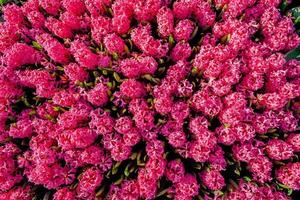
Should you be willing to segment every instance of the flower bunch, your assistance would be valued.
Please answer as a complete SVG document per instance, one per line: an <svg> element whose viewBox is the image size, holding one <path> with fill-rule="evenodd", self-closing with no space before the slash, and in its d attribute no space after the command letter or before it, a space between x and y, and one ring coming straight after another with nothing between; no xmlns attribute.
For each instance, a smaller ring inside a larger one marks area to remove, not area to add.
<svg viewBox="0 0 300 200"><path fill-rule="evenodd" d="M88 200L101 199L115 200L161 199L190 200L194 199L217 200L265 199L276 200L295 199L300 192L300 136L299 132L300 104L300 60L291 59L291 51L300 45L300 38L296 31L299 25L299 15L295 9L295 1L267 0L89 0L28 0L9 2L2 7L0 30L0 200L35 199L71 200L80 199Z"/></svg>

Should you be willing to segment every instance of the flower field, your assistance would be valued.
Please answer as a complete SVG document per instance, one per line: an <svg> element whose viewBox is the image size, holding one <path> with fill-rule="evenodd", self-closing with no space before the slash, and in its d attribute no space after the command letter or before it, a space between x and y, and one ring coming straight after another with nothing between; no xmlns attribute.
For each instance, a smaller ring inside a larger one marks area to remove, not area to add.
<svg viewBox="0 0 300 200"><path fill-rule="evenodd" d="M93 0L0 0L0 200L196 200L297 200L300 196L300 0Z"/></svg>

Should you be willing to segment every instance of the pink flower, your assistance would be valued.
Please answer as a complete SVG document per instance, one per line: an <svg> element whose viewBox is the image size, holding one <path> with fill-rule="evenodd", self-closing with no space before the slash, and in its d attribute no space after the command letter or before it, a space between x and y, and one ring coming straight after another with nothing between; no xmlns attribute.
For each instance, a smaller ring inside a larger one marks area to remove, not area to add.
<svg viewBox="0 0 300 200"><path fill-rule="evenodd" d="M39 2L39 4L48 14L53 15L57 15L59 11L61 4L60 0L46 1L48 0L38 0Z"/></svg>
<svg viewBox="0 0 300 200"><path fill-rule="evenodd" d="M252 124L253 124L254 129L259 133L262 134L266 133L269 129L274 128L279 126L278 121L276 118L275 113L271 111L267 111L262 114L257 114L254 119Z"/></svg>
<svg viewBox="0 0 300 200"><path fill-rule="evenodd" d="M184 176L185 170L183 164L180 160L172 160L167 164L167 168L166 169L165 174L168 179L174 183L178 183Z"/></svg>
<svg viewBox="0 0 300 200"><path fill-rule="evenodd" d="M216 133L218 140L218 142L226 145L231 145L235 142L237 138L236 139L236 135L233 131L231 127L227 127L221 126L216 129Z"/></svg>
<svg viewBox="0 0 300 200"><path fill-rule="evenodd" d="M113 34L109 34L104 37L104 44L107 49L110 53L116 53L120 54L124 52L125 50L125 44L121 37L120 37L114 33Z"/></svg>
<svg viewBox="0 0 300 200"><path fill-rule="evenodd" d="M113 118L112 118L108 112L105 112L101 109L100 108L93 110L90 114L91 120L89 124L89 127L95 129L97 133L97 134L102 135L110 133L113 131L114 123L115 123Z"/></svg>
<svg viewBox="0 0 300 200"><path fill-rule="evenodd" d="M45 27L48 29L57 36L63 39L68 38L72 38L73 36L72 29L67 25L69 24L64 23L64 22L53 17L48 17L45 23Z"/></svg>
<svg viewBox="0 0 300 200"><path fill-rule="evenodd" d="M174 19L173 15L172 10L166 7L161 7L158 12L156 16L158 25L158 30L161 37L165 38L169 36L173 33L173 29Z"/></svg>
<svg viewBox="0 0 300 200"><path fill-rule="evenodd" d="M288 200L294 197L300 188L298 153L300 149L299 123L300 111L300 62L294 59L287 61L286 53L300 45L300 38L294 25L296 19L280 11L279 6L287 4L293 7L290 0L283 3L279 0L102 0L28 0L17 3L12 2L3 5L3 19L0 24L0 200L29 200L40 197L71 200L80 199L144 200L159 199L192 200L199 197L208 200L274 199Z"/></svg>
<svg viewBox="0 0 300 200"><path fill-rule="evenodd" d="M220 146L216 146L215 150L214 151L213 153L212 151L209 157L210 168L214 170L219 170L217 171L225 170L227 165L227 163L224 156L224 152L222 148Z"/></svg>
<svg viewBox="0 0 300 200"><path fill-rule="evenodd" d="M230 18L230 17L234 18L244 11L247 7L250 7L256 2L253 0L242 2L238 2L240 1L232 0L234 1L229 1L228 6L228 11L227 9L223 16L225 18Z"/></svg>
<svg viewBox="0 0 300 200"><path fill-rule="evenodd" d="M265 149L269 157L275 160L285 160L290 158L294 155L293 153L293 149L291 145L282 140L276 139L272 139L270 140L269 140Z"/></svg>
<svg viewBox="0 0 300 200"><path fill-rule="evenodd" d="M74 200L75 198L75 192L72 191L65 187L65 188L60 189L55 192L54 196L54 200Z"/></svg>
<svg viewBox="0 0 300 200"><path fill-rule="evenodd" d="M171 56L172 60L176 61L174 62L181 60L187 60L190 56L192 52L192 50L189 44L187 43L181 42L183 43L177 43L175 47L172 49Z"/></svg>
<svg viewBox="0 0 300 200"><path fill-rule="evenodd" d="M9 131L9 135L12 137L16 138L20 138L31 137L33 133L32 131L32 127L31 123L29 119L22 119L18 121L17 122L16 124L12 124Z"/></svg>
<svg viewBox="0 0 300 200"><path fill-rule="evenodd" d="M295 190L299 190L300 186L299 171L299 162L294 162L296 163L289 163L279 168L276 172L276 179L288 187Z"/></svg>
<svg viewBox="0 0 300 200"><path fill-rule="evenodd" d="M83 82L87 80L88 76L89 76L87 71L84 70L84 68L76 63L71 63L65 66L64 67L64 71L66 75L67 75L69 79L75 83L78 81Z"/></svg>
<svg viewBox="0 0 300 200"><path fill-rule="evenodd" d="M194 23L188 19L183 19L185 20L180 20L177 24L174 29L174 37L176 40L177 41L183 40L187 41L190 40L195 27Z"/></svg>
<svg viewBox="0 0 300 200"><path fill-rule="evenodd" d="M125 117L121 117L117 119L115 124L114 128L117 132L121 134L125 134L132 130L133 128L133 122L131 118L127 116L123 116Z"/></svg>
<svg viewBox="0 0 300 200"><path fill-rule="evenodd" d="M40 62L42 58L41 54L36 50L32 47L25 44L20 43L16 43L4 53L4 63L10 68L15 69L23 65L30 64L35 64Z"/></svg>
<svg viewBox="0 0 300 200"><path fill-rule="evenodd" d="M140 142L141 138L141 135L138 129L136 128L132 128L131 130L123 135L123 140L126 146L132 147Z"/></svg>
<svg viewBox="0 0 300 200"><path fill-rule="evenodd" d="M241 122L234 125L233 126L231 130L235 135L236 139L242 142L249 140L255 137L255 129L251 125L244 123Z"/></svg>
<svg viewBox="0 0 300 200"><path fill-rule="evenodd" d="M79 94L73 93L75 92L70 90L68 91L64 91L56 92L54 96L53 97L53 103L61 106L68 107L66 106L71 106L75 104L79 98Z"/></svg>
<svg viewBox="0 0 300 200"><path fill-rule="evenodd" d="M199 186L195 177L195 176L188 174L186 174L179 182L175 184L175 192L176 196L189 197L193 197L198 194L198 192Z"/></svg>
<svg viewBox="0 0 300 200"><path fill-rule="evenodd" d="M86 8L85 9L85 5L83 1L79 0L62 0L62 6L69 12L77 16L79 16L84 13Z"/></svg>
<svg viewBox="0 0 300 200"><path fill-rule="evenodd" d="M121 186L120 197L121 199L125 199L138 200L139 196L139 186L137 181L135 180L127 180L123 182Z"/></svg>
<svg viewBox="0 0 300 200"><path fill-rule="evenodd" d="M45 18L42 13L41 13L37 11L33 11L27 14L27 18L30 22L33 28L42 28L44 26L45 22Z"/></svg>
<svg viewBox="0 0 300 200"><path fill-rule="evenodd" d="M18 199L29 200L33 198L34 196L34 192L32 188L28 185L24 187L19 186L9 191L7 191L7 193L3 199ZM1 195L0 197L2 198Z"/></svg>
<svg viewBox="0 0 300 200"><path fill-rule="evenodd" d="M299 152L300 150L300 134L294 133L290 133L292 134L289 134L286 141L291 145L294 151L295 152Z"/></svg>
<svg viewBox="0 0 300 200"><path fill-rule="evenodd" d="M156 61L153 57L147 56L143 56L145 57L138 57L139 67L139 69L141 73L141 75L148 74L149 74L153 75L157 69L158 65Z"/></svg>
<svg viewBox="0 0 300 200"><path fill-rule="evenodd" d="M51 59L52 59L56 62L58 62L64 64L68 63L71 56L71 55L68 49L64 47L64 45L60 43L49 34L45 33L45 34L40 35L36 38L38 42L47 52Z"/></svg>
<svg viewBox="0 0 300 200"><path fill-rule="evenodd" d="M24 92L19 88L18 88L16 84L11 81L8 81L0 80L0 98L5 99L14 99L22 96Z"/></svg>
<svg viewBox="0 0 300 200"><path fill-rule="evenodd" d="M186 119L190 113L189 107L187 103L181 102L176 102L175 104L174 102L173 108L170 113L172 118L179 123L183 122L185 118Z"/></svg>
<svg viewBox="0 0 300 200"><path fill-rule="evenodd" d="M202 181L205 186L212 190L220 190L225 186L225 182L224 178L219 171L215 170L209 170L209 169L204 171L200 174L201 178Z"/></svg>
<svg viewBox="0 0 300 200"><path fill-rule="evenodd" d="M82 27L84 30L84 25L82 24L83 22L81 18L70 12L64 12L60 17L60 19L63 23L68 25L71 30L80 30Z"/></svg>
<svg viewBox="0 0 300 200"><path fill-rule="evenodd" d="M103 106L108 102L109 98L108 94L109 90L109 89L106 85L102 83L97 83L94 88L91 90L87 92L87 97L88 101L94 105L99 107Z"/></svg>
<svg viewBox="0 0 300 200"><path fill-rule="evenodd" d="M87 9L92 16L97 16L102 15L105 11L105 6L106 6L110 5L110 1L108 0L85 0L85 5Z"/></svg>
<svg viewBox="0 0 300 200"><path fill-rule="evenodd" d="M137 60L130 58L132 59L125 59L121 60L121 61L119 65L121 71L125 77L131 78L135 78L141 75L140 68L140 64Z"/></svg>
<svg viewBox="0 0 300 200"><path fill-rule="evenodd" d="M252 174L254 179L255 180L261 183L264 183L271 180L272 178L271 174L272 168L272 162L266 157L262 156L258 156L249 161L249 170Z"/></svg>
<svg viewBox="0 0 300 200"><path fill-rule="evenodd" d="M99 61L100 56L92 52L84 42L77 40L76 40L72 42L71 47L71 51L73 54L75 59L80 65L85 67L89 69L94 69L98 67Z"/></svg>
<svg viewBox="0 0 300 200"><path fill-rule="evenodd" d="M152 177L145 169L140 169L138 173L138 177L137 179L139 186L139 192L140 196L146 198L146 199L150 199L154 198L157 190L157 180Z"/></svg>
<svg viewBox="0 0 300 200"><path fill-rule="evenodd" d="M112 18L112 27L115 32L119 34L125 34L129 31L130 27L131 20L130 19L127 15L123 14L121 15L117 15Z"/></svg>
<svg viewBox="0 0 300 200"><path fill-rule="evenodd" d="M78 128L74 130L66 130L58 135L58 143L62 148L66 150L76 148L85 148L92 144L95 140L97 136L97 134L92 130L88 128Z"/></svg>
<svg viewBox="0 0 300 200"><path fill-rule="evenodd" d="M113 160L119 161L123 161L127 159L128 159L131 154L132 147L131 149L131 147L126 145L121 139L120 141L116 142L110 151L111 153L111 157L112 155Z"/></svg>
<svg viewBox="0 0 300 200"><path fill-rule="evenodd" d="M134 6L134 12L135 16L138 21L151 21L156 15L161 6L161 1L151 0L147 0L143 1L136 1L136 3Z"/></svg>
<svg viewBox="0 0 300 200"><path fill-rule="evenodd" d="M88 168L88 169L84 171L81 175L79 179L79 183L76 189L77 195L80 198L90 198L95 195L95 191L96 189L101 183L103 179L103 175L101 171L99 169L95 168Z"/></svg>
<svg viewBox="0 0 300 200"><path fill-rule="evenodd" d="M135 98L139 98L143 97L146 93L146 91L144 85L140 82L137 81L133 79L127 79L129 80L125 80L120 86L120 91L122 95L126 98L134 99Z"/></svg>
<svg viewBox="0 0 300 200"><path fill-rule="evenodd" d="M209 156L210 153L212 149L209 147L200 143L197 141L193 141L193 142L189 144L188 152L188 156L193 159L197 162L204 162L208 160Z"/></svg>
<svg viewBox="0 0 300 200"><path fill-rule="evenodd" d="M242 82L240 86L241 88L253 91L257 90L263 87L264 83L263 73L258 73L254 71L246 75L242 80Z"/></svg>
<svg viewBox="0 0 300 200"><path fill-rule="evenodd" d="M185 133L182 131L174 131L176 132L172 132L167 136L168 140L168 141L173 147L178 148L184 146L185 143L187 142Z"/></svg>
<svg viewBox="0 0 300 200"><path fill-rule="evenodd" d="M232 148L233 154L236 159L240 161L248 162L252 159L254 159L258 156L263 156L263 153L262 146L264 146L263 142L257 141L258 140L254 140L246 142L245 142L241 144L236 144L232 146Z"/></svg>
<svg viewBox="0 0 300 200"><path fill-rule="evenodd" d="M176 18L180 19L184 19L189 17L192 13L192 6L193 6L191 2L192 1L186 0L176 0L173 5L173 11Z"/></svg>
<svg viewBox="0 0 300 200"><path fill-rule="evenodd" d="M298 120L297 119L293 114L291 111L286 112L282 111L281 110L278 114L277 118L279 125L280 128L284 131L296 131L297 129L297 124Z"/></svg>
<svg viewBox="0 0 300 200"><path fill-rule="evenodd" d="M216 96L212 95L211 95L205 91L200 91L196 93L195 93L191 99L190 100L191 105L196 111L200 111L207 115L212 117L215 116L222 110L223 106L220 98Z"/></svg>
<svg viewBox="0 0 300 200"><path fill-rule="evenodd" d="M64 184L70 184L70 182L73 182L75 177L68 173L70 173L70 172L68 168L64 168L59 165L60 164L54 163L51 167L45 164L39 164L32 168L28 169L25 173L27 176L30 182L32 182L36 184L41 184L48 189L53 189L58 187ZM70 175L71 175L70 180L65 179Z"/></svg>
<svg viewBox="0 0 300 200"><path fill-rule="evenodd" d="M193 13L198 21L201 27L206 28L212 26L215 22L216 15L214 11L213 11L209 2L201 1L198 3L194 4L192 10L193 8Z"/></svg>
<svg viewBox="0 0 300 200"><path fill-rule="evenodd" d="M171 110L173 106L173 102L171 98L167 96L168 97L163 97L165 96L154 99L154 105L156 112L160 113L160 114L164 115L168 114Z"/></svg>
<svg viewBox="0 0 300 200"><path fill-rule="evenodd" d="M92 17L91 22L92 29L91 31L93 40L100 44L102 41L105 35L106 35L112 31L110 30L112 25L111 23L112 23L110 18L102 17L104 16L100 16L98 17Z"/></svg>
<svg viewBox="0 0 300 200"><path fill-rule="evenodd" d="M152 56L158 58L160 58L166 55L169 49L167 43L162 43L164 42L160 40L156 40L151 34L151 26L148 24L144 26L139 26L136 28L131 32L131 36L133 43L147 55Z"/></svg>
<svg viewBox="0 0 300 200"><path fill-rule="evenodd" d="M12 5L6 5L3 9L3 16L7 24L13 25L17 27L21 27L24 22L24 16L22 12L21 8L14 4L10 4Z"/></svg>
<svg viewBox="0 0 300 200"><path fill-rule="evenodd" d="M152 158L161 158L163 155L164 151L164 147L163 142L160 141L156 139L154 140L152 140L147 143L146 148L147 155Z"/></svg>

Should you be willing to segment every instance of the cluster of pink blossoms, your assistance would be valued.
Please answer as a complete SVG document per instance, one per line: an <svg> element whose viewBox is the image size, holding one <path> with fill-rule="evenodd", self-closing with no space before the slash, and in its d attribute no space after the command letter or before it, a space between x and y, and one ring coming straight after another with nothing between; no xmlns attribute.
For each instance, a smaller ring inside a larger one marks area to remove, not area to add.
<svg viewBox="0 0 300 200"><path fill-rule="evenodd" d="M226 199L231 200L252 199L289 200L300 193L300 136L299 132L300 104L300 60L286 60L285 53L299 46L300 40L290 16L285 16L279 9L282 0L67 0L28 0L18 5L9 3L2 8L0 31L0 200L33 199L73 200L78 199L90 200L99 199L118 200L161 199L190 200L194 199L217 200Z"/></svg>

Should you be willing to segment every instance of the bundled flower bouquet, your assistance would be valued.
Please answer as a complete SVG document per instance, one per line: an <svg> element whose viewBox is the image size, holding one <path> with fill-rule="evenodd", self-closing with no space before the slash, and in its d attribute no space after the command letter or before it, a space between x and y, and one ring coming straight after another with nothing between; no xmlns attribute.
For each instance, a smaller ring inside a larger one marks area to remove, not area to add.
<svg viewBox="0 0 300 200"><path fill-rule="evenodd" d="M1 9L0 24L0 200L215 200L295 200L300 198L300 35L300 0L93 0L0 0Z"/></svg>

